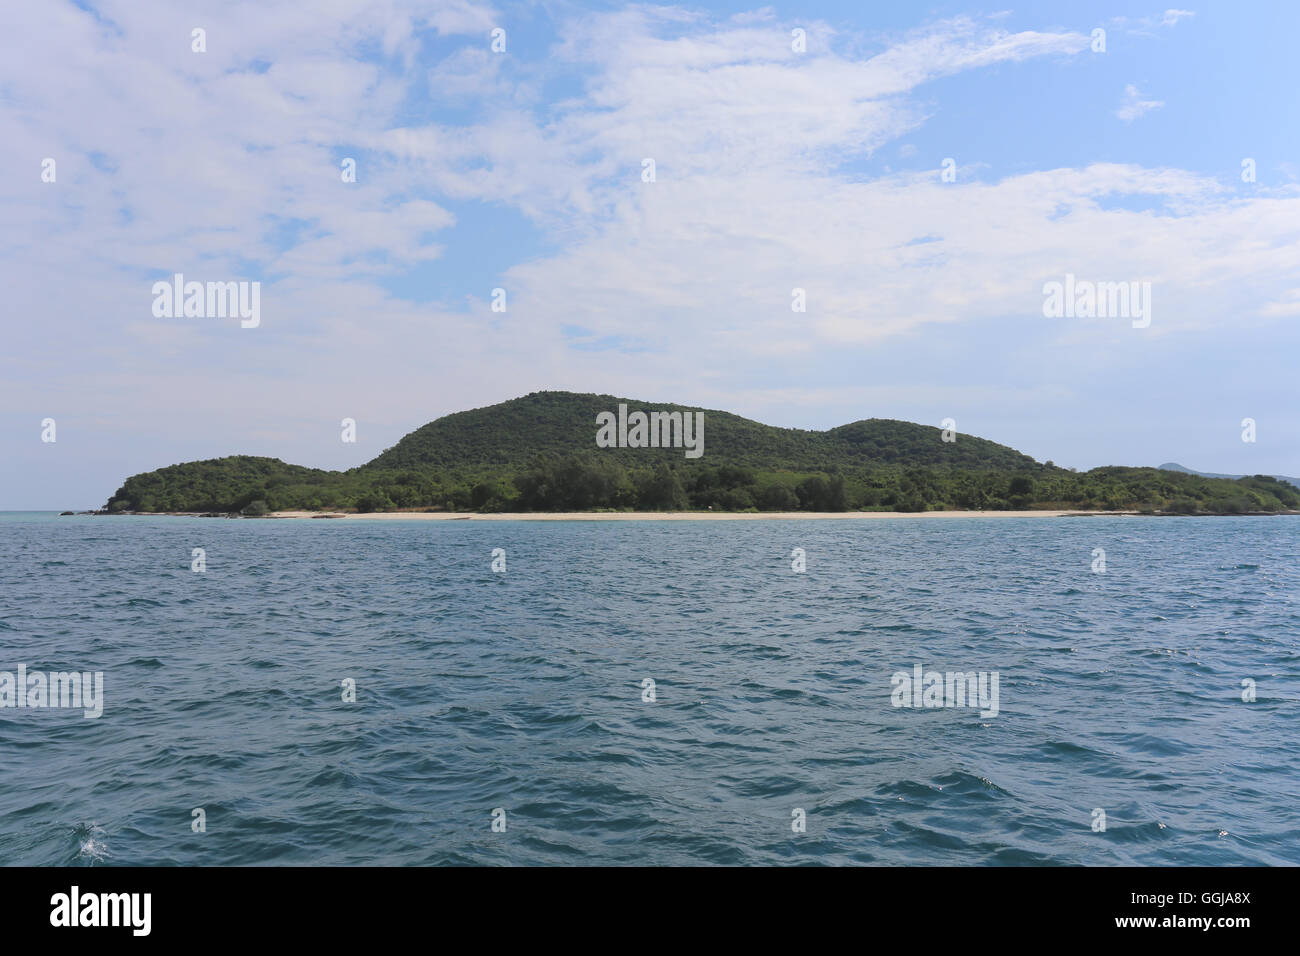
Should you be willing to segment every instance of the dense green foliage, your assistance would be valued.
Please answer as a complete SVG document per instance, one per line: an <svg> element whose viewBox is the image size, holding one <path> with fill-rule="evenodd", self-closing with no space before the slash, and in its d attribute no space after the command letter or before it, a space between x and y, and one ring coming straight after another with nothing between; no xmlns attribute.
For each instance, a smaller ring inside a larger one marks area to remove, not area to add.
<svg viewBox="0 0 1300 956"><path fill-rule="evenodd" d="M109 511L261 512L265 510L383 510L404 509L504 511L618 509L641 510L808 511L1066 508L1233 514L1300 508L1300 490L1266 476L1229 480L1150 468L1104 467L1081 474L1038 462L1007 447L965 434L944 443L937 428L890 420L870 419L822 432L770 427L720 411L705 411L705 456L688 460L681 449L595 448L596 414L626 402L630 409L695 411L681 406L657 405L602 396L545 391L487 408L446 416L416 430L368 464L342 473L288 465L276 459L241 456L175 465L129 478L109 501Z"/></svg>
<svg viewBox="0 0 1300 956"><path fill-rule="evenodd" d="M1034 460L1008 447L968 435L952 443L940 441L941 429L899 421L872 419L821 432L769 426L725 412L685 406L642 402L605 395L540 392L492 406L444 416L414 431L364 467L387 470L431 467L444 471L506 466L515 469L531 464L539 455L563 458L595 447L596 416L626 403L630 410L705 411L705 460L711 464L810 472L883 464L1010 469L1035 466ZM629 469L651 466L659 462L686 463L682 449L600 448L600 455Z"/></svg>

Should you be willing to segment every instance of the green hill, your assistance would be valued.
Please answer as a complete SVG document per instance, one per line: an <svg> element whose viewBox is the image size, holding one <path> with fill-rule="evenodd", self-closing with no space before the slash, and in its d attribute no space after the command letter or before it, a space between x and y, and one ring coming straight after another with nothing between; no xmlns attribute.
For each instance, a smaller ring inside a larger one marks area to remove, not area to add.
<svg viewBox="0 0 1300 956"><path fill-rule="evenodd" d="M1046 508L1135 509L1184 513L1273 512L1300 507L1300 492L1265 475L1229 480L1148 468L1100 468L1081 474L1039 462L1008 447L966 434L944 443L939 428L892 420L866 419L822 432L769 426L727 412L567 392L540 392L495 405L448 415L422 426L363 466L342 473L307 468L264 457L237 456L175 465L128 478L107 504L108 511L262 512L266 510L386 510L404 508L501 511L615 509L811 510L815 511ZM621 403L630 411L704 412L704 456L689 459L682 448L597 448L597 414L616 411Z"/></svg>
<svg viewBox="0 0 1300 956"><path fill-rule="evenodd" d="M706 460L710 465L732 465L756 468L802 470L882 464L1008 469L1036 467L1034 460L1014 450L980 438L962 436L954 443L941 442L939 428L899 421L872 419L821 432L770 426L723 411L639 401L606 395L539 392L491 406L448 415L422 426L368 463L365 468L395 469L421 467L457 470L528 464L536 455L568 455L578 451L595 450L596 417L600 412L616 411L621 402L631 411L704 412ZM628 468L661 461L674 463L686 461L681 449L601 448L601 455Z"/></svg>

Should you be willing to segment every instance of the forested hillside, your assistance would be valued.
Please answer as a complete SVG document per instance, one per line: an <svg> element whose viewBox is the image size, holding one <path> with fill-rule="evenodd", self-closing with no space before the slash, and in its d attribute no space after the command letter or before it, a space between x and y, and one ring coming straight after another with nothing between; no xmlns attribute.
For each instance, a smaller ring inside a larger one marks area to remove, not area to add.
<svg viewBox="0 0 1300 956"><path fill-rule="evenodd" d="M694 412L698 409L587 394L540 392L497 405L449 415L421 427L363 466L342 473L307 468L264 457L237 456L175 465L128 478L107 504L107 511L262 512L280 510L374 510L411 509L506 511L616 509L646 510L687 509L794 511L1069 508L1239 514L1300 509L1300 491L1265 475L1232 480L1147 468L1107 467L1079 473L1038 462L1006 446L965 434L945 443L937 427L872 418L820 432L769 426L722 411L704 410L704 455L689 459L681 448L597 448L597 415L625 404L630 410Z"/></svg>

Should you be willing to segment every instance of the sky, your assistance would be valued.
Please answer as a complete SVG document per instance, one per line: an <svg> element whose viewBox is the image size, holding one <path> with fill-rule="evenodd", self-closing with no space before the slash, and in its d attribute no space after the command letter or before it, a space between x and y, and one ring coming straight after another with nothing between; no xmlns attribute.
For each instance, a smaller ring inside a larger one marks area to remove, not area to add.
<svg viewBox="0 0 1300 956"><path fill-rule="evenodd" d="M1300 3L1022 3L1013 8L813 1L787 5L337 0L317 3L48 0L8 6L0 47L0 510L101 507L126 476L183 461L249 453L327 469L357 466L434 417L552 388L728 410L773 425L820 429L872 417L942 423L1071 468L1175 462L1206 472L1300 474L1300 69L1292 47L1300 29ZM154 283L179 273L189 282L260 282L260 319L155 316ZM1046 283L1085 280L1150 288L1149 325L1123 317L1045 316ZM343 418L356 420L356 443L341 441Z"/></svg>

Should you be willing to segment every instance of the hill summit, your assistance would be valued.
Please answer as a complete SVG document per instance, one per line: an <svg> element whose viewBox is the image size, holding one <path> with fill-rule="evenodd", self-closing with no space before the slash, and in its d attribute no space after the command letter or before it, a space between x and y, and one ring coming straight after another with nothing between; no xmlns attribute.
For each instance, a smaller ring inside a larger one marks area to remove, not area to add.
<svg viewBox="0 0 1300 956"><path fill-rule="evenodd" d="M771 469L819 470L877 464L1008 469L1037 467L1033 459L1010 448L973 436L961 436L959 441L943 442L939 428L895 420L867 419L822 432L770 426L724 411L607 396L545 390L487 407L446 415L415 430L363 467L393 469L428 466L443 469L524 465L537 455L567 455L596 449L597 415L626 406L627 411L704 413L707 464ZM681 451L654 448L602 449L601 455L630 468L652 462L682 460Z"/></svg>

